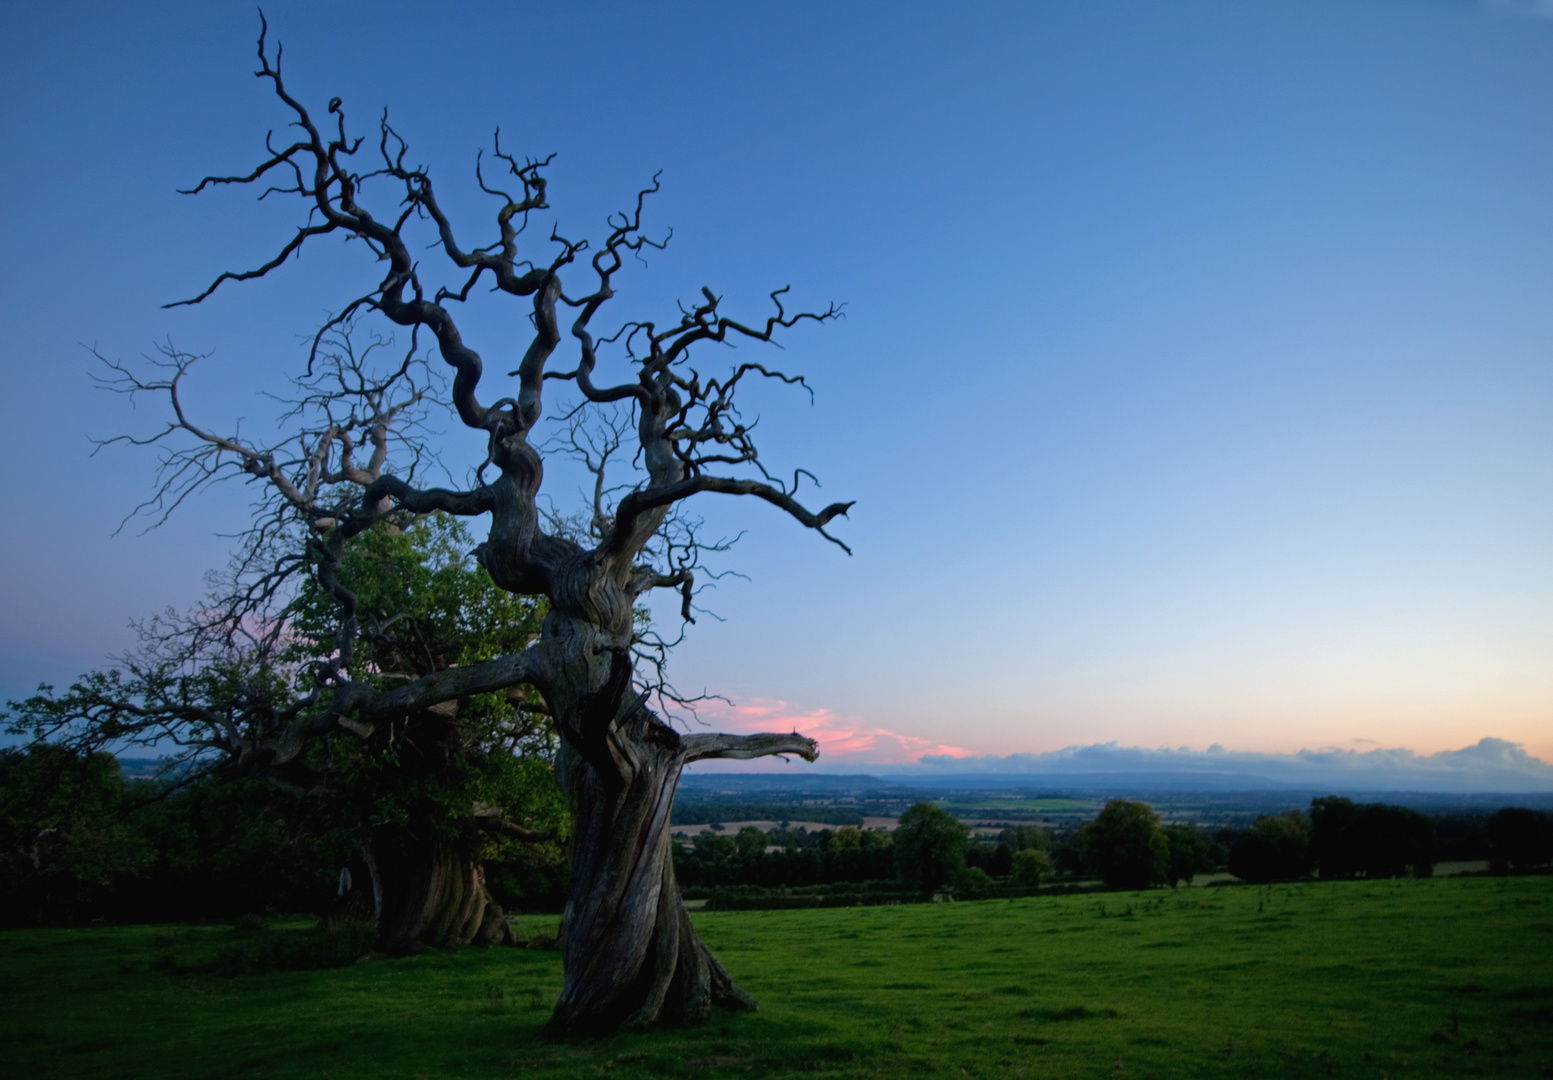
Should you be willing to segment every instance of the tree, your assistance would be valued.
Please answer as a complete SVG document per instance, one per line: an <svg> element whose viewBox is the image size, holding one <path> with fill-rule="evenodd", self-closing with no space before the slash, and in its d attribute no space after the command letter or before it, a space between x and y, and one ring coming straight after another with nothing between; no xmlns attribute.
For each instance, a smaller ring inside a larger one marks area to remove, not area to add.
<svg viewBox="0 0 1553 1080"><path fill-rule="evenodd" d="M1196 874L1210 872L1215 868L1211 851L1200 830L1190 825L1174 824L1163 827L1169 851L1169 884L1173 889L1182 879L1190 883Z"/></svg>
<svg viewBox="0 0 1553 1080"><path fill-rule="evenodd" d="M804 469L784 481L766 468L737 402L742 388L759 380L808 389L802 378L747 360L715 375L690 365L705 346L768 342L802 322L827 323L839 310L788 312L778 288L763 322L732 319L710 287L666 322L634 318L597 330L626 260L664 246L642 229L643 210L657 179L612 219L597 247L551 232L525 256L530 216L548 208L547 159L520 161L494 142L498 178L477 158L476 184L496 201L494 236L468 247L424 168L408 164L408 147L384 116L371 142L350 135L341 99L330 100L324 124L289 91L260 31L257 75L271 87L295 131L248 173L204 178L193 190L266 184L265 195L295 198L302 220L271 260L221 275L187 304L204 303L225 286L271 274L305 246L331 235L349 240L382 275L329 319L314 338L284 444L262 445L193 422L178 395L197 357L169 350L158 378L113 365L118 390L166 395L173 413L166 430L145 440L163 449L162 484L145 509L160 519L206 484L230 475L254 481L265 490L227 593L187 639L202 644L168 663L85 684L65 702L39 701L32 714L46 732L91 726L99 739L176 739L191 752L282 783L308 782L330 746L350 737L371 748L398 744L409 730L443 733L450 747L481 702L533 692L558 735L555 773L569 808L571 881L563 932L564 979L552 1029L574 1035L697 1018L713 1006L755 1007L694 933L674 879L667 825L680 770L694 760L791 754L813 761L817 744L796 734L682 734L660 714L677 699L660 674L665 643L637 627L638 601L655 588L679 592L682 618L691 623L707 544L681 505L704 493L756 497L843 547L826 529L851 503L810 510L798 497ZM380 631L342 575L348 551L378 528L400 528L434 511L489 521L474 558L497 589L547 605L538 639L487 658L410 671L379 671L357 646ZM415 423L438 403L434 369L418 350L424 333L451 377L446 408L485 443L464 487L436 487L424 481L429 448ZM573 392L560 446L595 474L590 504L577 516L554 514L537 498L548 451L538 426L548 388ZM447 844L405 855L406 874L420 873L433 925L472 925L482 894L464 854ZM274 611L302 575L334 603L328 655L277 674L287 630ZM507 382L494 390L457 310L485 300L519 303L516 325L529 339ZM409 349L387 361L388 334L361 341L360 319L409 332ZM220 712L206 710L205 680L232 683ZM554 367L567 309L573 359ZM251 647L238 662L221 648L245 634ZM608 364L630 369L618 382L594 382ZM439 285L428 245L451 276Z"/></svg>
<svg viewBox="0 0 1553 1080"><path fill-rule="evenodd" d="M259 819L305 818L324 848L346 854L346 874L363 896L361 913L378 921L380 947L391 952L509 936L503 914L485 889L484 862L492 857L513 861L513 842L551 850L520 855L519 862L554 858L567 821L549 764L554 740L534 701L519 693L469 697L454 717L445 710L407 717L376 740L345 733L324 734L279 769L257 771L269 784L251 782L242 761L216 755L204 766L189 760L166 782L177 796L139 812L147 836L157 835L169 857L198 864L182 875L158 866L159 915L205 910L197 895L222 876L209 864L212 832L225 833L224 849L234 855L260 839ZM375 527L342 555L335 579L353 592L361 618L352 648L368 678L379 683L421 676L523 647L537 635L541 605L496 589L462 554L473 542L461 523L444 515L431 515L402 528ZM128 688L152 718L175 708L214 718L299 694L309 672L336 647L329 619L334 601L304 578L273 650L253 645L222 649L190 678L177 673L200 655L200 624L164 619L147 635L156 648L116 670L91 674L61 699L43 694L19 706L34 735L58 736L72 719L88 720L74 742L82 750L119 730L125 702L112 696ZM154 723L137 734L205 742L197 730ZM313 804L305 813L275 811L276 788ZM249 859L273 872L275 859Z"/></svg>
<svg viewBox="0 0 1553 1080"><path fill-rule="evenodd" d="M746 826L741 828L735 839L740 857L747 860L756 858L765 853L769 841L767 836L760 828L753 826Z"/></svg>
<svg viewBox="0 0 1553 1080"><path fill-rule="evenodd" d="M965 870L965 856L968 831L958 820L932 802L923 801L911 806L900 817L893 844L895 864L900 879L909 886L926 895L956 883Z"/></svg>
<svg viewBox="0 0 1553 1080"><path fill-rule="evenodd" d="M1361 875L1372 878L1405 876L1411 870L1418 877L1432 873L1435 823L1412 809L1378 803L1356 804L1344 797L1325 797L1312 800L1310 816L1310 857L1322 879L1347 878Z"/></svg>
<svg viewBox="0 0 1553 1080"><path fill-rule="evenodd" d="M1507 807L1499 810L1488 819L1488 837L1493 868L1502 873L1512 868L1521 871L1553 861L1553 815L1524 808Z"/></svg>
<svg viewBox="0 0 1553 1080"><path fill-rule="evenodd" d="M1247 882L1259 883L1308 877L1311 869L1310 846L1310 819L1297 809L1274 816L1266 815L1258 817L1251 827L1235 844L1231 851L1228 868L1231 873Z"/></svg>
<svg viewBox="0 0 1553 1080"><path fill-rule="evenodd" d="M1013 857L1009 880L1014 884L1026 887L1037 887L1045 875L1049 874L1052 868L1051 858L1045 850L1034 848L1029 848L1015 852Z"/></svg>
<svg viewBox="0 0 1553 1080"><path fill-rule="evenodd" d="M94 909L96 897L120 880L146 869L154 854L142 837L124 822L123 811L129 797L117 760L107 753L75 754L61 747L41 746L25 751L14 748L0 749L0 925L69 922Z"/></svg>
<svg viewBox="0 0 1553 1080"><path fill-rule="evenodd" d="M411 714L378 745L343 731L320 739L303 761L324 779L334 825L363 851L363 884L370 884L383 950L398 953L420 944L446 945L511 938L501 913L485 886L485 861L515 857L514 845L542 845L553 849L567 838L567 818L553 775L554 737L542 704L528 688L512 687L500 692L466 696L452 709ZM544 600L501 591L466 555L474 540L458 518L435 512L402 528L386 521L364 532L343 553L333 577L355 597L359 626L353 652L361 669L380 685L466 667L527 648L539 636ZM304 578L292 607L285 658L308 667L327 661L336 643L336 601L312 578Z"/></svg>
<svg viewBox="0 0 1553 1080"><path fill-rule="evenodd" d="M1167 883L1170 861L1169 847L1159 824L1159 815L1147 804L1126 800L1110 800L1093 821L1082 826L1081 837L1086 861L1110 889L1143 889Z"/></svg>

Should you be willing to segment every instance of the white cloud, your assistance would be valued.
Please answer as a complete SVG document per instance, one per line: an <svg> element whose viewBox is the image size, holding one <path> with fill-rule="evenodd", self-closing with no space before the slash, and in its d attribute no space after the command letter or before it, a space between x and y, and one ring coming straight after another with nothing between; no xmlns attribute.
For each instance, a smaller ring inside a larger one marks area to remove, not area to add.
<svg viewBox="0 0 1553 1080"><path fill-rule="evenodd" d="M1529 754L1522 745L1489 736L1468 747L1423 756L1402 747L1361 750L1336 748L1306 749L1293 754L1271 754L1230 751L1217 744L1202 751L1123 747L1116 743L1075 746L1040 754L952 756L927 753L919 759L921 766L936 773L969 771L1054 777L1125 775L1138 782L1149 776L1173 786L1194 782L1216 786L1250 786L1259 782L1274 786L1386 791L1479 792L1553 791L1553 765Z"/></svg>

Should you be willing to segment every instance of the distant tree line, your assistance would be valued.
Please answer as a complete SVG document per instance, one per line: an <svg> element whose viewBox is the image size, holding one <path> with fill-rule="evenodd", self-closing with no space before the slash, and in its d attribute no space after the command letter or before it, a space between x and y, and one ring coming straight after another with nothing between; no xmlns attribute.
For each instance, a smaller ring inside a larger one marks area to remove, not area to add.
<svg viewBox="0 0 1553 1080"><path fill-rule="evenodd" d="M855 897L956 895L971 898L987 895L997 888L1034 889L1052 869L1047 831L1027 825L1007 828L990 841L971 841L969 828L931 801L907 808L893 832L845 826L813 831L779 826L766 832L748 825L732 836L703 831L693 844L674 842L675 874L687 889L709 896L713 904L731 897L743 903L752 899L750 890L809 890L816 899L838 885L856 886L846 894ZM793 898L773 897L773 906L801 906Z"/></svg>
<svg viewBox="0 0 1553 1080"><path fill-rule="evenodd" d="M677 800L671 810L671 825L721 824L726 822L771 821L785 824L794 820L842 826L862 827L865 817L860 811L830 807L810 807L781 804L744 804L713 802L682 802Z"/></svg>
<svg viewBox="0 0 1553 1080"><path fill-rule="evenodd" d="M745 827L736 837L703 833L694 844L676 843L675 856L679 880L703 894L736 889L741 904L752 904L752 890L811 890L817 896L849 884L878 891L892 886L908 894L974 897L1017 894L1047 883L1097 878L1111 889L1140 889L1189 883L1196 875L1221 871L1252 883L1294 880L1430 876L1442 852L1455 859L1489 859L1494 872L1532 871L1553 863L1553 816L1526 809L1508 808L1491 815L1448 815L1432 818L1405 807L1328 797L1314 800L1309 810L1259 816L1248 827L1208 829L1192 824L1164 824L1150 805L1128 800L1111 800L1090 823L1065 831L1015 825L986 840L972 839L969 828L936 805L925 801L906 810L893 834L849 828L815 830Z"/></svg>
<svg viewBox="0 0 1553 1080"><path fill-rule="evenodd" d="M1553 863L1553 815L1523 808L1504 808L1491 815L1425 816L1406 808L1333 797L1316 799L1308 810L1260 816L1247 827L1210 829L1162 821L1151 806L1114 799L1089 823L1059 831L1018 824L981 838L933 802L908 807L894 832L841 824L834 828L746 827L734 834L707 829L693 842L673 842L675 874L688 893L732 906L791 906L883 902L913 898L1010 896L1097 879L1115 890L1173 886L1200 874L1225 870L1249 882L1429 875L1437 859L1487 859L1494 873L1539 872ZM271 786L257 783L197 783L181 788L124 778L114 757L45 746L0 750L0 922L6 925L228 918L261 912L340 912L362 903L359 839L328 812L327 803L279 797ZM563 903L568 879L560 844L523 844L492 852L485 862L487 888L510 910L557 911ZM765 820L815 816L810 809L764 804Z"/></svg>

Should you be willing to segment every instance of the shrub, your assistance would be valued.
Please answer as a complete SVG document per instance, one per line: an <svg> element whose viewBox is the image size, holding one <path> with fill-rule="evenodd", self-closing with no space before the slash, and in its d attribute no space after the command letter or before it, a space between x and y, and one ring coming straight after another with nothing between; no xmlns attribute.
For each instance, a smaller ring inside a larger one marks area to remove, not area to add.
<svg viewBox="0 0 1553 1080"><path fill-rule="evenodd" d="M348 966L374 950L377 933L376 924L351 920L330 928L321 925L305 930L269 930L258 932L237 928L242 940L221 950L202 970L229 976L258 975L276 971L328 969Z"/></svg>
<svg viewBox="0 0 1553 1080"><path fill-rule="evenodd" d="M979 867L968 867L960 873L955 883L956 892L961 896L967 899L979 899L985 897L995 884L992 877Z"/></svg>
<svg viewBox="0 0 1553 1080"><path fill-rule="evenodd" d="M1050 872L1052 865L1051 859L1046 851L1034 848L1030 848L1016 852L1014 856L1009 877L1012 885L1032 888L1039 885L1042 878Z"/></svg>

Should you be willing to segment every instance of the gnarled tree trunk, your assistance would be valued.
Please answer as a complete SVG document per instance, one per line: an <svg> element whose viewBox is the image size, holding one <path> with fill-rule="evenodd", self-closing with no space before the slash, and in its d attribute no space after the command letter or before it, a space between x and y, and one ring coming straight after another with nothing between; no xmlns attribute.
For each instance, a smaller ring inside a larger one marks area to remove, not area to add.
<svg viewBox="0 0 1553 1080"><path fill-rule="evenodd" d="M484 868L473 856L470 844L462 839L424 839L402 829L384 827L377 830L372 843L372 867L381 901L378 911L379 947L389 954L403 954L421 946L440 947L462 945L477 941L492 903L485 887Z"/></svg>
<svg viewBox="0 0 1553 1080"><path fill-rule="evenodd" d="M625 1027L684 1022L703 1016L713 1004L734 1009L755 1009L755 1001L740 990L699 940L683 905L670 857L669 818L682 761L677 747L657 743L639 764L628 787L610 793L580 756L562 747L561 774L573 817L570 891L562 929L565 982L551 1021L553 1029L565 1034L594 1035Z"/></svg>
<svg viewBox="0 0 1553 1080"><path fill-rule="evenodd" d="M691 761L713 757L752 757L791 752L812 761L818 755L814 742L798 735L679 735L632 698L620 705L624 718L615 725L611 745L614 761L627 765L623 770L599 769L567 741L558 755L558 775L573 817L570 890L562 927L564 987L551 1019L551 1030L563 1035L594 1036L618 1029L686 1023L703 1017L712 1007L754 1011L757 1002L740 988L698 937L684 906L673 868L669 831L670 813L681 770Z"/></svg>

